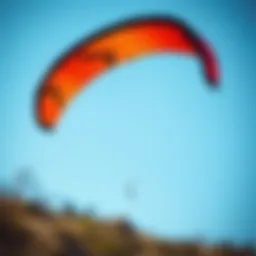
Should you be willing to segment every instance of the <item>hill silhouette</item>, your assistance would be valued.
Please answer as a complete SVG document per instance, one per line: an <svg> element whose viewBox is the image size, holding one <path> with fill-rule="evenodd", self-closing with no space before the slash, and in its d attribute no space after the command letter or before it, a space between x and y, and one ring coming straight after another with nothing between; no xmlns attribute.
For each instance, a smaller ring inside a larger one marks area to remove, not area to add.
<svg viewBox="0 0 256 256"><path fill-rule="evenodd" d="M7 256L94 256L191 256L251 256L256 255L254 248L250 247L236 247L231 244L224 244L211 246L207 246L202 243L165 241L142 234L131 224L124 220L103 220L89 215L76 213L71 211L53 212L41 203L35 202L28 202L16 197L2 196L0 200L0 255Z"/></svg>

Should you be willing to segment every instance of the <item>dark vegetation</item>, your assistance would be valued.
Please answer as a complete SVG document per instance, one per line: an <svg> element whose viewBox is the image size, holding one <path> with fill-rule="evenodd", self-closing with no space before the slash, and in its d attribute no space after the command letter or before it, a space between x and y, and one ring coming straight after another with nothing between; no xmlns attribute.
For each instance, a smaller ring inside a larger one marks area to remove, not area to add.
<svg viewBox="0 0 256 256"><path fill-rule="evenodd" d="M12 191L7 193L3 188L0 192L0 256L252 256L256 255L255 247L236 247L231 244L225 243L218 245L211 246L196 242L180 242L164 241L139 232L132 224L122 219L116 220L103 220L96 216L92 210L80 212L71 204L67 203L61 211L54 211L45 203L41 199L28 200L21 196L21 191L18 193Z"/></svg>
<svg viewBox="0 0 256 256"><path fill-rule="evenodd" d="M33 202L29 203L19 199L10 197L1 197L0 202L0 255L7 256L85 256L173 256L231 256L235 255L240 256L251 256L256 255L252 248L237 248L227 244L211 246L206 246L196 243L176 243L169 241L161 241L136 232L135 228L129 223L123 220L105 221L85 215L81 214L61 212L57 213L52 212L42 205Z"/></svg>

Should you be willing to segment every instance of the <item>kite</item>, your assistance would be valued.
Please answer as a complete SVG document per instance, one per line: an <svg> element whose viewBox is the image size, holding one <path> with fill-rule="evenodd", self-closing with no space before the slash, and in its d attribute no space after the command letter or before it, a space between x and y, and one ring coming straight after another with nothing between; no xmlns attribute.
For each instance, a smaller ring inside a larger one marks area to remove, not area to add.
<svg viewBox="0 0 256 256"><path fill-rule="evenodd" d="M217 87L219 80L219 75L217 62L213 53L208 44L183 22L169 17L143 17L119 23L98 32L78 43L57 60L55 64L50 68L44 76L36 94L35 109L37 123L42 127L49 130L55 127L58 123L66 108L76 95L84 88L88 87L92 81L107 70L123 63L153 54L166 53L184 54L197 57L202 65L204 75L207 82L211 87Z"/></svg>

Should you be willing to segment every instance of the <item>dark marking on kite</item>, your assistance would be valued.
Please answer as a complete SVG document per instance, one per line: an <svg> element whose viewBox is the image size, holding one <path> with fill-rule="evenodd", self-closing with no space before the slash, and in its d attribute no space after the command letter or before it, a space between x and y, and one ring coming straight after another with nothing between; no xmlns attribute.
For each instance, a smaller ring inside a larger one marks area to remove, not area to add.
<svg viewBox="0 0 256 256"><path fill-rule="evenodd" d="M113 66L115 64L116 60L116 58L115 58L113 53L110 52L112 51L106 51L102 52L88 53L83 54L82 59L84 61L86 61L96 59L102 60L108 64L109 66Z"/></svg>
<svg viewBox="0 0 256 256"><path fill-rule="evenodd" d="M42 94L45 95L52 97L60 106L64 106L65 103L63 98L61 94L59 89L57 87L53 86L49 87L44 89L46 90L41 91Z"/></svg>

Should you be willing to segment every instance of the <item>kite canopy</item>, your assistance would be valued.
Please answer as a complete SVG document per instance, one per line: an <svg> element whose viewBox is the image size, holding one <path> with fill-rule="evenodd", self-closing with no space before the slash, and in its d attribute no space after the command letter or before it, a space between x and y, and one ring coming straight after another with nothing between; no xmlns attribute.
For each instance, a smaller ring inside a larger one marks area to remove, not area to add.
<svg viewBox="0 0 256 256"><path fill-rule="evenodd" d="M218 70L216 61L214 56L208 45L185 24L174 19L159 17L147 17L128 21L121 23L101 31L81 42L69 51L61 58L57 62L48 72L44 78L38 92L36 100L36 114L37 122L44 128L49 129L56 126L69 102L81 91L81 89L88 86L92 80L107 70L115 66L137 58L151 54L164 53L177 53L197 56L201 60L206 81L212 86L218 85Z"/></svg>

